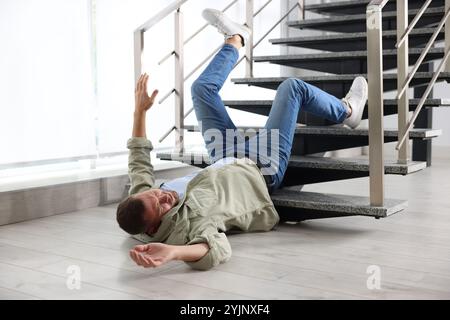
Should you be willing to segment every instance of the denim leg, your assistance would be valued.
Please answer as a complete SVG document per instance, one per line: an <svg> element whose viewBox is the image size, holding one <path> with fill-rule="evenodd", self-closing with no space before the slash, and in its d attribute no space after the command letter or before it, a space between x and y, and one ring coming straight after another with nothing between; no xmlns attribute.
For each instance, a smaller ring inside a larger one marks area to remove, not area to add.
<svg viewBox="0 0 450 320"><path fill-rule="evenodd" d="M213 162L217 161L224 156L226 129L236 130L236 127L226 111L224 104L219 94L221 89L233 68L239 57L238 51L233 45L225 44L209 64L208 66L200 76L193 84L191 89L194 108L208 152Z"/></svg>
<svg viewBox="0 0 450 320"><path fill-rule="evenodd" d="M267 152L274 151L269 155L261 154L260 156L266 164L270 161L276 172L272 177L273 181L269 188L272 192L280 187L285 173L287 169L292 147L297 121L298 114L301 109L315 115L337 123L341 123L347 118L347 110L342 101L318 88L301 80L292 78L283 82L279 87L274 101L265 127L266 131L263 136L259 136L258 139L265 139L271 150ZM276 132L270 131L273 129L279 130L278 137L278 142L276 146L272 145L270 138ZM278 152L275 151L278 146Z"/></svg>

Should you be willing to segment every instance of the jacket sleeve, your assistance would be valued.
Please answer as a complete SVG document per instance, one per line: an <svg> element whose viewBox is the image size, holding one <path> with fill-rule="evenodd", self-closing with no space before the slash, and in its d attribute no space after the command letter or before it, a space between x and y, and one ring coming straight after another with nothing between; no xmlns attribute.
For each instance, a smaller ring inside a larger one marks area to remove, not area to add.
<svg viewBox="0 0 450 320"><path fill-rule="evenodd" d="M150 153L153 149L153 146L150 140L142 137L135 137L128 140L127 145L129 151L128 172L131 184L129 195L131 195L145 191L151 188L155 185L155 180L154 169L151 163Z"/></svg>
<svg viewBox="0 0 450 320"><path fill-rule="evenodd" d="M202 225L198 228L195 228L195 231L190 233L190 241L186 244L191 245L201 243L205 243L209 245L209 250L206 255L199 260L194 262L187 262L188 265L197 270L208 270L216 266L229 260L231 257L232 252L230 244L225 234L218 231L217 227L210 224L206 225Z"/></svg>

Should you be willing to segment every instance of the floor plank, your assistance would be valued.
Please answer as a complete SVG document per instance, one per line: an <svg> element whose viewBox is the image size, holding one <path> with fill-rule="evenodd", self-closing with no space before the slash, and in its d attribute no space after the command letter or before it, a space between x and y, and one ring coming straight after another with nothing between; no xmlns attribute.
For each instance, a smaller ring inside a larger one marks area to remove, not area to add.
<svg viewBox="0 0 450 320"><path fill-rule="evenodd" d="M22 293L15 290L3 288L0 288L0 296L2 300L40 300L36 297L33 297L33 296Z"/></svg>
<svg viewBox="0 0 450 320"><path fill-rule="evenodd" d="M1 287L8 289L17 291L26 295L30 295L38 297L42 299L60 300L65 299L97 299L99 298L111 300L124 299L140 299L139 296L88 284L82 284L81 290L69 290L66 284L66 277L60 277L51 275L26 268L19 267L7 264L0 263L0 281Z"/></svg>

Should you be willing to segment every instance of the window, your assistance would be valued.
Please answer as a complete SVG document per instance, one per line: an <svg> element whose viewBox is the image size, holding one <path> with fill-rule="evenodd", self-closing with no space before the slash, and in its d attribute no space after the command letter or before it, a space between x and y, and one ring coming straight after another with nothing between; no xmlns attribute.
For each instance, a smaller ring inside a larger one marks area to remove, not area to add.
<svg viewBox="0 0 450 320"><path fill-rule="evenodd" d="M0 165L22 162L26 162L91 155L96 153L93 105L93 85L91 73L90 31L88 2L76 0L22 0L18 1L0 1L0 38L1 44L0 71Z"/></svg>

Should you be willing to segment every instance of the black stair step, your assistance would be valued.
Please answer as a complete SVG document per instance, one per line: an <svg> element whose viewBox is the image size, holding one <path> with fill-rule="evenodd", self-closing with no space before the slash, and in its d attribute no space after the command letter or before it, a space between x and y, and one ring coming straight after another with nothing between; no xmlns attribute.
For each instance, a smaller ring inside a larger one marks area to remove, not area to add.
<svg viewBox="0 0 450 320"><path fill-rule="evenodd" d="M292 156L283 181L283 186L292 186L303 185L333 181L365 177L369 176L369 161L367 157L363 158L337 158L310 156ZM408 175L425 169L427 165L426 162L413 162L411 161L406 164L398 164L396 160L385 160L385 173L396 175Z"/></svg>
<svg viewBox="0 0 450 320"><path fill-rule="evenodd" d="M254 57L254 62L267 62L292 67L305 69L336 74L344 74L367 73L367 51L349 51L345 52L319 53L300 54L267 56L260 56ZM384 70L397 69L397 49L390 49L388 50L383 50L383 64ZM424 63L443 58L445 52L445 48L432 48L424 59ZM424 50L420 48L411 48L409 56L410 58L410 64L414 65Z"/></svg>
<svg viewBox="0 0 450 320"><path fill-rule="evenodd" d="M281 220L286 221L298 221L310 219L315 219L357 215L360 216L366 216L378 218L385 218L406 209L408 204L407 201L392 199L385 199L385 203L383 207L370 207L370 198L351 195L325 194L309 192L299 191L288 188L283 188L272 194L272 200L280 216Z"/></svg>
<svg viewBox="0 0 450 320"><path fill-rule="evenodd" d="M332 75L306 76L302 77L302 80L319 88L337 97L342 97L346 95L349 90L354 79L358 76L363 76L367 78L367 75L363 74L347 74L343 75ZM232 79L233 82L237 84L245 84L275 90L281 83L290 78L286 77L270 77L266 78L244 78ZM434 74L430 72L418 72L411 82L411 86L416 86L428 84L431 80ZM384 90L389 91L396 90L397 86L397 74L387 73L384 76ZM444 72L438 76L438 81L450 81L450 73Z"/></svg>
<svg viewBox="0 0 450 320"><path fill-rule="evenodd" d="M309 155L323 152L340 150L345 149L365 146L369 145L368 137L369 133L367 129L362 128L353 130L341 125L325 126L310 126L298 125L296 129L292 152L293 155ZM442 130L430 129L417 129L410 130L409 139L418 140L428 140L438 137L442 134ZM384 139L385 143L394 142L398 141L398 131L395 129L385 129L384 134ZM199 128L193 125L184 127L189 132L199 132ZM250 127L238 127L243 130L250 129L254 132L260 128Z"/></svg>
<svg viewBox="0 0 450 320"><path fill-rule="evenodd" d="M273 39L269 41L275 45L282 45L327 51L333 52L352 51L360 51L367 50L367 32L358 32L354 33L345 33L321 36L296 37ZM410 48L417 47L424 47L436 30L432 28L419 28L411 31L409 38L409 44ZM388 30L383 32L383 48L388 49L395 49L395 45L397 41L397 30ZM445 31L441 30L437 38L437 41L441 41L445 39Z"/></svg>
<svg viewBox="0 0 450 320"><path fill-rule="evenodd" d="M351 129L341 126L303 126L299 125L296 130L296 134L303 135L328 136L348 136L346 137L355 136L363 136L367 137L369 134L369 130L364 128L360 129ZM439 136L442 134L442 130L438 129L412 129L409 134L410 139L421 139L434 138ZM398 134L398 130L392 129L385 129L384 134L385 138L389 137L393 137L397 138Z"/></svg>
<svg viewBox="0 0 450 320"><path fill-rule="evenodd" d="M265 116L268 116L272 107L273 100L253 100L251 101L224 101L224 104L230 108L253 113ZM427 108L446 107L450 107L450 99L426 99L424 107ZM397 101L389 99L384 101L384 115L388 115L397 114ZM414 111L418 105L420 99L411 99L409 104L410 106L410 111ZM368 117L367 106L363 115L363 119L367 119ZM298 123L302 123L301 120L302 114L300 113L298 117Z"/></svg>
<svg viewBox="0 0 450 320"><path fill-rule="evenodd" d="M282 45L327 51L333 52L352 51L362 51L367 49L367 32L358 32L354 33L345 33L321 36L296 37L273 39L269 41L275 45ZM419 28L411 31L409 38L409 44L410 48L416 47L423 48L436 30L432 28ZM395 45L397 41L397 30L388 30L383 32L383 49L395 49ZM437 41L441 41L445 39L445 31L441 30L437 38Z"/></svg>
<svg viewBox="0 0 450 320"><path fill-rule="evenodd" d="M352 0L350 1L336 1L320 4L305 5L305 10L323 14L332 15L343 15L360 14L365 13L370 0ZM420 8L424 2L423 0L415 0L413 1L409 0L409 8L412 9ZM384 12L396 10L396 1L389 1L383 9ZM430 7L442 6L445 4L445 0L433 0L430 5Z"/></svg>
<svg viewBox="0 0 450 320"><path fill-rule="evenodd" d="M310 156L299 156L293 155L290 159L286 173L283 182L283 187L313 184L348 179L365 177L369 176L369 160L367 158L337 158ZM174 152L157 153L157 157L162 160L180 162L201 168L204 168L211 164L209 156L204 152L191 152L187 151L181 154ZM396 160L385 160L385 174L406 175L417 172L426 168L426 162L413 162L411 161L406 164L398 164Z"/></svg>
<svg viewBox="0 0 450 320"><path fill-rule="evenodd" d="M292 154L297 155L307 155L330 151L340 150L365 146L369 146L369 133L368 129L360 129L352 130L342 126L329 126L325 127L321 126L299 126L296 131L296 134L293 145ZM442 130L424 129L413 129L409 135L409 139L418 140L427 140L438 137L442 134ZM385 129L384 134L384 142L387 143L398 141L398 130L392 129Z"/></svg>
<svg viewBox="0 0 450 320"><path fill-rule="evenodd" d="M369 134L368 129L364 128L358 129L351 129L341 125L327 126L308 126L298 125L295 131L295 135L312 136L355 137L368 137ZM411 129L409 137L411 139L425 139L436 138L442 134L442 130L438 129ZM385 129L384 134L385 138L397 138L399 132L395 129ZM187 125L183 128L189 132L199 132L199 127L195 125ZM238 129L243 130L251 129L257 131L263 127L247 126L239 126Z"/></svg>
<svg viewBox="0 0 450 320"><path fill-rule="evenodd" d="M310 156L291 156L289 163L289 168L305 169L309 170L311 169L328 171L332 170L341 171L347 171L364 172L369 173L369 162L367 158L337 158ZM186 151L182 154L171 152L165 152L157 153L157 158L169 161L176 161L200 167L205 167L211 164L208 154L200 152L192 152ZM410 162L407 164L399 164L394 160L385 160L385 174L402 175L407 175L417 172L426 168L426 162Z"/></svg>
<svg viewBox="0 0 450 320"><path fill-rule="evenodd" d="M366 14L355 14L357 15L336 16L324 18L294 21L288 22L288 26L303 29L310 29L337 32L348 32L352 33L357 32L365 32L366 30L367 19ZM445 11L444 7L428 8L416 25L417 28L433 26L439 23L443 16ZM396 29L396 12L394 11L383 13L383 30L392 30ZM418 8L413 10L409 10L409 16L410 20L414 19L419 10Z"/></svg>

